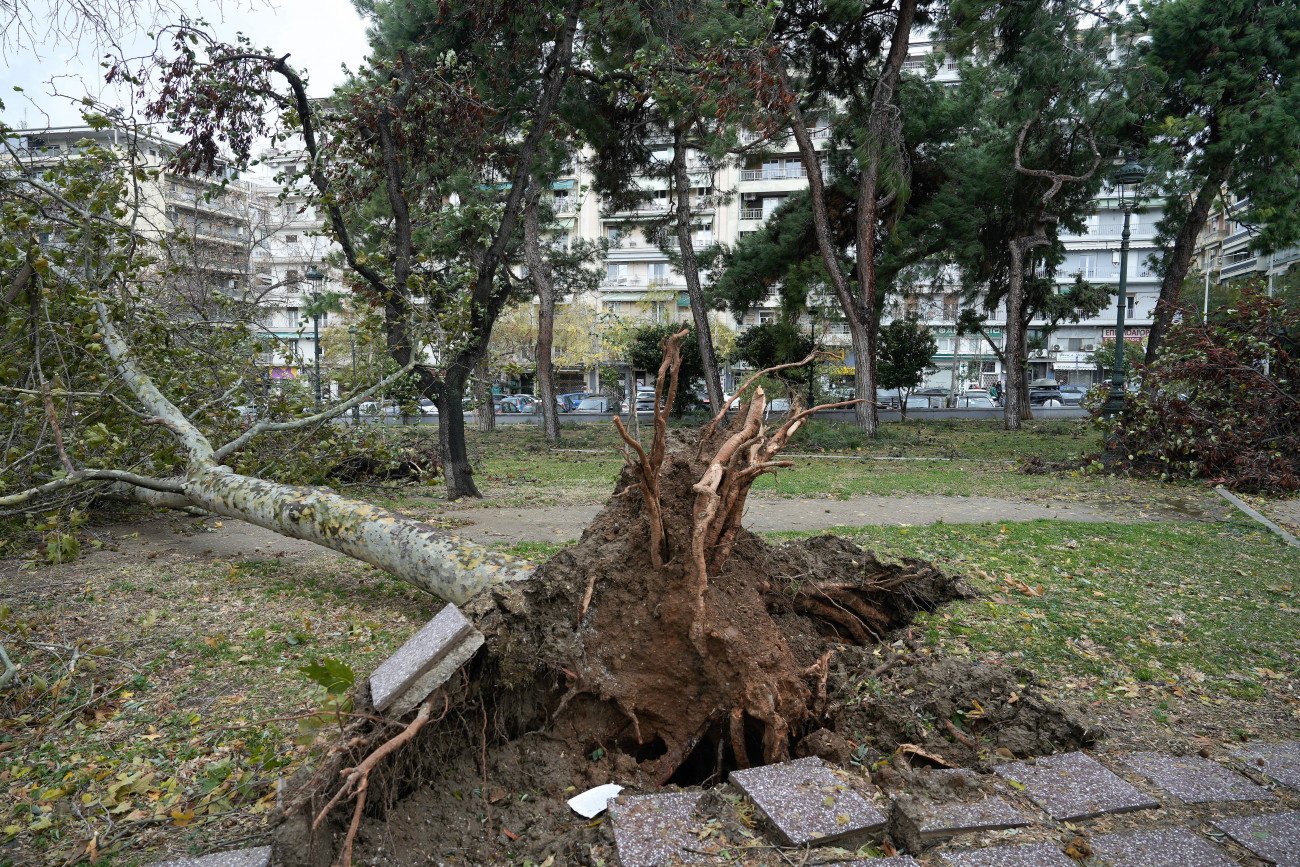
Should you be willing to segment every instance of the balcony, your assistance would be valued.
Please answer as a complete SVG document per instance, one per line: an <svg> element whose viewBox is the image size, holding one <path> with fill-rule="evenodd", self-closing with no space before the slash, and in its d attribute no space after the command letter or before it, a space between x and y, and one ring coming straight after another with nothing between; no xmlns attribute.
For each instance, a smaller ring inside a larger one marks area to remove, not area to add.
<svg viewBox="0 0 1300 867"><path fill-rule="evenodd" d="M763 220L763 213L761 208L757 208L755 209L741 209L739 213L739 219L743 221L747 220L752 221Z"/></svg>
<svg viewBox="0 0 1300 867"><path fill-rule="evenodd" d="M801 166L797 168L790 167L788 168L766 167L758 169L744 169L741 173L741 181L788 180L794 180L808 177L806 168Z"/></svg>

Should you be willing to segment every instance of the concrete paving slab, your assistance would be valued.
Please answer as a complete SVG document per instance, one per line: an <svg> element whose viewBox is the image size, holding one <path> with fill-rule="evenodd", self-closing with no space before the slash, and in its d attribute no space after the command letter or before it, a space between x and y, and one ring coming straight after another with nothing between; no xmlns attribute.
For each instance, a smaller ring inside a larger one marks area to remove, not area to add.
<svg viewBox="0 0 1300 867"><path fill-rule="evenodd" d="M1123 763L1144 776L1166 791L1189 804L1232 801L1268 800L1275 798L1271 793L1209 759L1199 756L1178 757L1155 752L1140 752L1121 756Z"/></svg>
<svg viewBox="0 0 1300 867"><path fill-rule="evenodd" d="M788 762L732 772L729 779L749 797L773 826L778 836L787 845L824 845L857 834L865 834L885 827L886 816L837 777L819 758L805 758Z"/></svg>
<svg viewBox="0 0 1300 867"><path fill-rule="evenodd" d="M1232 751L1233 755L1248 766L1291 788L1300 790L1300 741L1274 744L1256 744L1242 747Z"/></svg>
<svg viewBox="0 0 1300 867"><path fill-rule="evenodd" d="M376 709L383 711L390 707L428 673L475 634L481 636L454 604L448 604L431 620L373 672L370 678L372 702ZM418 703L439 684L433 684L424 694L414 700Z"/></svg>
<svg viewBox="0 0 1300 867"><path fill-rule="evenodd" d="M702 795L698 792L619 797L610 803L616 845L622 867L650 867L707 860L706 856L684 850L697 839L692 831L698 824L690 815Z"/></svg>
<svg viewBox="0 0 1300 867"><path fill-rule="evenodd" d="M190 858L186 858L157 863L152 867L269 867L272 853L271 846L250 849L234 850Z"/></svg>
<svg viewBox="0 0 1300 867"><path fill-rule="evenodd" d="M1005 799L997 797L987 797L977 801L936 802L914 797L902 796L894 801L913 827L920 842L924 843L965 833L1006 829L1030 824L1030 820Z"/></svg>
<svg viewBox="0 0 1300 867"><path fill-rule="evenodd" d="M1095 860L1105 867L1234 867L1234 862L1210 843L1184 828L1176 828L1094 837L1090 842Z"/></svg>
<svg viewBox="0 0 1300 867"><path fill-rule="evenodd" d="M876 858L865 860L857 860L845 862L822 862L822 867L921 867L911 856L891 856L893 857Z"/></svg>
<svg viewBox="0 0 1300 867"><path fill-rule="evenodd" d="M1293 811L1270 815L1214 820L1214 825L1226 832L1234 840L1253 853L1279 867L1300 867L1300 812Z"/></svg>
<svg viewBox="0 0 1300 867"><path fill-rule="evenodd" d="M1053 844L1042 844L999 846L953 853L944 853L942 856L944 863L958 867L1079 867L1076 863Z"/></svg>
<svg viewBox="0 0 1300 867"><path fill-rule="evenodd" d="M1059 755L1040 757L1034 763L1022 762L1001 766L995 770L998 775L1024 785L1027 796L1056 819L1064 821L1084 819L1097 816L1159 806L1158 802L1148 797L1083 752L1073 752Z"/></svg>

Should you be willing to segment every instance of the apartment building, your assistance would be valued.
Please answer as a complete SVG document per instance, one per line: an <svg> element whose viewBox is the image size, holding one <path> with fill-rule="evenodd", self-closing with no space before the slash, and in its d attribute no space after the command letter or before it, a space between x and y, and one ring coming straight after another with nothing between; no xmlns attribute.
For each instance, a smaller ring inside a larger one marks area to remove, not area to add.
<svg viewBox="0 0 1300 867"><path fill-rule="evenodd" d="M1273 277L1287 273L1300 262L1300 246L1293 246L1271 253L1259 253L1250 247L1258 233L1258 228L1233 219L1233 214L1240 212L1243 201L1229 197L1227 210L1222 206L1222 199L1217 203L1198 239L1194 262L1194 266L1205 282L1206 291L1204 304L1208 304L1210 282L1223 283L1254 275L1264 275L1271 286Z"/></svg>
<svg viewBox="0 0 1300 867"><path fill-rule="evenodd" d="M276 181L281 174L299 168L306 156L300 149L268 149L261 154L256 181L267 217L262 233L251 252L251 270L263 312L258 328L268 339L264 360L271 380L310 380L314 369L317 330L322 332L330 326L331 311L323 310L313 319L312 294L347 293L341 270L327 263L327 258L341 249L324 234L324 219L299 189ZM321 273L322 279L315 283L307 278L308 273Z"/></svg>

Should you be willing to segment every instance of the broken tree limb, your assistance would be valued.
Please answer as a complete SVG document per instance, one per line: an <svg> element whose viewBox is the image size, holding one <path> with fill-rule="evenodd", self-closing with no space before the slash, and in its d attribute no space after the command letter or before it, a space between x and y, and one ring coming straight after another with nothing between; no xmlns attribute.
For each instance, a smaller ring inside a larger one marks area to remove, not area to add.
<svg viewBox="0 0 1300 867"><path fill-rule="evenodd" d="M75 485L102 482L116 483L114 493L173 508L195 508L219 515L240 519L291 537L311 541L376 566L443 599L461 604L487 585L531 576L533 564L463 541L428 524L323 489L292 486L237 474L218 463L220 454L230 451L230 444L217 451L199 428L166 397L137 363L132 349L116 328L106 303L97 299L95 306L104 343L123 381L146 412L169 430L188 454L189 464L184 477L157 479L122 470L73 468L70 464L64 477L0 498L0 507L21 505ZM348 408L346 404L298 423L317 423Z"/></svg>

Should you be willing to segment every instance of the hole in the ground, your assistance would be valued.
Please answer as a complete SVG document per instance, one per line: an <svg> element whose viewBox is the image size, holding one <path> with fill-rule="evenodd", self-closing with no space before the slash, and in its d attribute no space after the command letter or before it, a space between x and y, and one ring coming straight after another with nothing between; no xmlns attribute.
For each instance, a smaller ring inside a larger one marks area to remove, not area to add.
<svg viewBox="0 0 1300 867"><path fill-rule="evenodd" d="M647 743L638 745L633 742L630 752L634 755L638 763L655 760L663 756L667 752L667 748L666 744L662 738L657 737Z"/></svg>
<svg viewBox="0 0 1300 867"><path fill-rule="evenodd" d="M686 787L703 785L718 777L724 779L728 771L734 768L734 762L724 762L732 767L717 768L717 732L712 729L693 748L669 779L667 783Z"/></svg>

